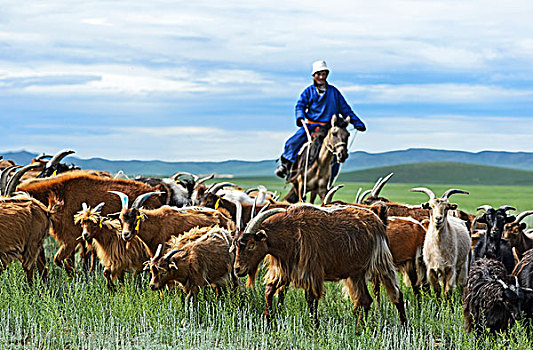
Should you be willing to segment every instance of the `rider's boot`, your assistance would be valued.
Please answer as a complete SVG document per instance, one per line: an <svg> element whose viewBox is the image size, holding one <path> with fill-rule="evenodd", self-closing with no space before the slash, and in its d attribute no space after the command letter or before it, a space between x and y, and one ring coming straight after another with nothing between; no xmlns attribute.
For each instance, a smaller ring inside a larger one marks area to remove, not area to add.
<svg viewBox="0 0 533 350"><path fill-rule="evenodd" d="M293 163L283 157L280 157L281 163L277 169L275 171L275 175L276 175L281 178L285 178L287 175L292 164Z"/></svg>

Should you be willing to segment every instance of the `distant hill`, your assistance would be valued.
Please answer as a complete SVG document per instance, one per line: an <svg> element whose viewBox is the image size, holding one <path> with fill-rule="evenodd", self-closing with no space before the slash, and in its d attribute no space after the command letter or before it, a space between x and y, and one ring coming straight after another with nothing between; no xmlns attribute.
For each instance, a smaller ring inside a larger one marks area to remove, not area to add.
<svg viewBox="0 0 533 350"><path fill-rule="evenodd" d="M447 184L480 185L497 185L520 186L524 185L533 186L533 171L526 171L499 167L485 166L452 162L423 162L419 163L414 163L368 169L351 172L341 173L336 183L349 182L362 182L375 181L379 178L385 176L391 172L394 172L393 182L398 183Z"/></svg>
<svg viewBox="0 0 533 350"><path fill-rule="evenodd" d="M342 170L343 174L352 171L380 167L425 162L453 162L502 167L525 170L533 170L533 153L523 152L503 152L485 151L477 153L458 151L423 149L409 149L373 154L361 151L351 153ZM113 173L122 170L129 175L168 176L178 171L185 171L197 174L206 174L214 172L220 174L230 174L236 176L271 176L276 166L275 160L249 161L230 160L219 162L181 162L126 160L113 161L100 158L82 159L75 157L66 157L65 162L75 164L83 168L109 171ZM25 151L3 153L4 158L13 160L20 164L27 164L38 154Z"/></svg>

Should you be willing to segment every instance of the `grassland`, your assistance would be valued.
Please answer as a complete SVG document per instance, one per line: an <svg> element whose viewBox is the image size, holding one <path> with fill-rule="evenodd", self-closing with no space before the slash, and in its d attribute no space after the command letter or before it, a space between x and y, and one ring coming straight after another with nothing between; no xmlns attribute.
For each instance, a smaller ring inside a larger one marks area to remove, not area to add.
<svg viewBox="0 0 533 350"><path fill-rule="evenodd" d="M326 283L326 292L319 305L320 329L316 331L310 324L303 291L291 289L288 293L285 305L279 308L273 328L268 330L262 317L264 302L264 286L260 278L254 288L217 300L211 290L202 291L196 301L186 305L182 291L165 291L162 295L149 289L147 276L129 276L123 286L116 292L107 291L101 271L93 273L80 273L69 279L62 270L49 263L50 279L46 285L39 281L30 287L26 282L20 264L11 264L0 277L0 349L32 348L107 349L156 349L181 348L209 349L218 348L259 349L434 349L531 349L531 337L520 322L507 334L494 337L483 335L477 338L464 332L459 290L449 303L440 302L430 295L424 296L419 306L412 299L410 289L402 285L406 300L409 326L401 326L395 309L382 292L379 305L375 303L365 325L357 330L355 317L351 311L351 302L343 298L340 283ZM457 186L471 192L470 196L456 195L452 197L462 208L472 212L480 204L513 204L520 210L532 209L533 187ZM390 184L385 187L383 195L395 200L414 204L427 200L423 194L410 193L406 190L415 184ZM348 183L335 198L351 200L359 186L367 188L373 185ZM47 240L47 257L51 258L57 247L53 241ZM264 183L272 190L284 190L282 182ZM245 187L256 185L257 181L236 179L237 183ZM430 186L438 195L447 189L446 185Z"/></svg>

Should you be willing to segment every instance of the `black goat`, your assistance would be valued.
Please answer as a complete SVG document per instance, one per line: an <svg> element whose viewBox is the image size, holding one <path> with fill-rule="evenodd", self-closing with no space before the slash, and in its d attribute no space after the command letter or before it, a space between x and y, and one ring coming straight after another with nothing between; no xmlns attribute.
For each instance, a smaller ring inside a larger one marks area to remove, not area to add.
<svg viewBox="0 0 533 350"><path fill-rule="evenodd" d="M503 206L496 210L488 205L481 206L477 209L486 211L483 215L477 218L477 222L486 224L486 232L480 239L474 248L473 253L474 261L485 257L486 258L495 259L501 261L509 274L513 272L515 262L511 246L507 240L501 238L505 224L510 223L515 221L515 216L511 215L507 216L507 210L516 210L515 208L508 206Z"/></svg>
<svg viewBox="0 0 533 350"><path fill-rule="evenodd" d="M516 266L512 274L517 277L520 285L525 289L533 291L533 248L524 253L523 257L520 261ZM531 299L526 300L524 307L524 311L528 318L533 318L533 298L529 298Z"/></svg>
<svg viewBox="0 0 533 350"><path fill-rule="evenodd" d="M489 329L491 333L505 331L521 318L522 307L530 300L533 295L530 291L526 291L520 286L517 278L511 275L507 274L506 269L501 261L493 259L481 258L475 262L471 268L463 295L463 313L465 320L465 331L469 332L473 330L477 332L482 331L485 327Z"/></svg>

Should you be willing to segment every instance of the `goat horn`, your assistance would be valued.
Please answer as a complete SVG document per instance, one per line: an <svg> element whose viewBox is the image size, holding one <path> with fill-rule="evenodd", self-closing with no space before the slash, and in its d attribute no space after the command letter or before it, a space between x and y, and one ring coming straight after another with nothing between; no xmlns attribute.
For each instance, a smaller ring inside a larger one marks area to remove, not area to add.
<svg viewBox="0 0 533 350"><path fill-rule="evenodd" d="M424 187L420 187L416 188L412 188L408 191L413 192L422 192L428 195L429 196L431 200L436 198L434 193L429 189Z"/></svg>
<svg viewBox="0 0 533 350"><path fill-rule="evenodd" d="M229 201L236 205L236 212L235 221L237 228L238 233L241 229L241 225L243 208L241 202L239 201L235 201L231 200Z"/></svg>
<svg viewBox="0 0 533 350"><path fill-rule="evenodd" d="M201 178L196 181L196 185L198 185L206 181L214 178L215 177L215 173L212 173L211 175Z"/></svg>
<svg viewBox="0 0 533 350"><path fill-rule="evenodd" d="M257 215L254 219L250 221L246 227L245 232L246 233L255 233L260 226L263 222L265 220L269 217L278 213L285 212L288 210L281 208L275 208L266 211Z"/></svg>
<svg viewBox="0 0 533 350"><path fill-rule="evenodd" d="M387 175L384 179L380 181L377 187L373 193L373 197L375 197L379 196L380 192L384 186L390 179L394 174L392 171L389 175Z"/></svg>
<svg viewBox="0 0 533 350"><path fill-rule="evenodd" d="M533 214L533 211L525 211L516 216L515 222L518 223L526 217L532 214Z"/></svg>
<svg viewBox="0 0 533 350"><path fill-rule="evenodd" d="M256 214L258 215L266 211L270 205L272 203L268 202L259 210L260 211Z"/></svg>
<svg viewBox="0 0 533 350"><path fill-rule="evenodd" d="M474 219L474 220L472 224L471 230L471 234L472 234L476 231L478 222L478 218L477 215Z"/></svg>
<svg viewBox="0 0 533 350"><path fill-rule="evenodd" d="M448 199L451 195L459 193L460 194L469 194L469 192L457 189L450 189L446 191L445 192L441 198L446 199Z"/></svg>
<svg viewBox="0 0 533 350"><path fill-rule="evenodd" d="M198 177L195 175L188 172L178 172L174 174L170 177L170 178L175 181L180 177L183 175L188 175L192 177L195 182L198 180Z"/></svg>
<svg viewBox="0 0 533 350"><path fill-rule="evenodd" d="M502 280L501 279L497 279L497 280L504 288L505 289L509 289L509 286Z"/></svg>
<svg viewBox="0 0 533 350"><path fill-rule="evenodd" d="M6 196L11 196L12 194L15 190L22 176L27 172L33 169L38 168L41 166L37 164L29 164L19 169L12 177L9 181L6 187L4 194Z"/></svg>
<svg viewBox="0 0 533 350"><path fill-rule="evenodd" d="M250 218L251 221L255 215L256 208L257 204L257 197L255 197L254 200L252 207Z"/></svg>
<svg viewBox="0 0 533 350"><path fill-rule="evenodd" d="M362 190L362 189L360 186L356 194L354 201L354 203L359 203L359 197Z"/></svg>
<svg viewBox="0 0 533 350"><path fill-rule="evenodd" d="M101 213L102 210L105 204L105 202L102 202L98 204L94 209L95 212L97 213Z"/></svg>
<svg viewBox="0 0 533 350"><path fill-rule="evenodd" d="M476 209L477 211L482 210L486 212L487 212L492 209L493 210L492 206L488 205L483 205L481 206Z"/></svg>
<svg viewBox="0 0 533 350"><path fill-rule="evenodd" d="M122 206L122 210L127 210L129 207L129 199L127 195L121 192L117 191L107 191L107 192L115 194L119 196L121 201Z"/></svg>
<svg viewBox="0 0 533 350"><path fill-rule="evenodd" d="M163 192L157 191L153 191L155 192L150 192L139 195L134 201L132 205L132 209L133 208L139 209L143 204L150 196L155 195L163 194Z"/></svg>
<svg viewBox="0 0 533 350"><path fill-rule="evenodd" d="M167 261L168 261L177 253L181 251L183 251L183 249L175 249L171 251L166 254L163 259Z"/></svg>
<svg viewBox="0 0 533 350"><path fill-rule="evenodd" d="M207 192L210 193L216 194L218 191L219 190L226 186L236 186L235 184L228 182L221 182L223 183L218 183L211 185Z"/></svg>
<svg viewBox="0 0 533 350"><path fill-rule="evenodd" d="M323 201L324 205L329 205L334 195L340 188L344 187L343 183L330 189L327 193Z"/></svg>
<svg viewBox="0 0 533 350"><path fill-rule="evenodd" d="M3 194L7 183L7 180L11 172L16 169L22 167L21 165L13 165L3 169L0 173L0 195Z"/></svg>
<svg viewBox="0 0 533 350"><path fill-rule="evenodd" d="M44 153L35 158L35 161L41 161L45 158L52 158L52 156L50 155L48 155Z"/></svg>
<svg viewBox="0 0 533 350"><path fill-rule="evenodd" d="M46 164L44 168L47 169L58 163L62 160L67 156L71 154L75 153L75 151L68 149L64 149L55 154Z"/></svg>
<svg viewBox="0 0 533 350"><path fill-rule="evenodd" d="M158 259L161 253L162 249L162 244L159 244L157 248L156 252L152 258L152 260L154 260Z"/></svg>
<svg viewBox="0 0 533 350"><path fill-rule="evenodd" d="M516 208L508 205L503 205L505 206L502 206L498 209L501 210L502 210L506 212L506 211L511 210L516 210Z"/></svg>
<svg viewBox="0 0 533 350"><path fill-rule="evenodd" d="M257 187L252 187L254 188L250 188L245 191L245 194L249 194L256 191L259 191L259 188Z"/></svg>
<svg viewBox="0 0 533 350"><path fill-rule="evenodd" d="M375 192L379 184L383 178L381 176L376 182L373 187L371 191L372 198L373 197L375 197Z"/></svg>
<svg viewBox="0 0 533 350"><path fill-rule="evenodd" d="M367 190L362 193L361 194L360 199L359 197L359 202L357 203L361 204L366 197L370 194L372 190Z"/></svg>

